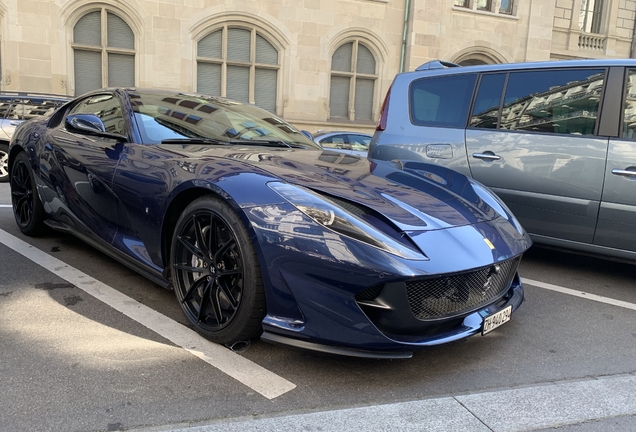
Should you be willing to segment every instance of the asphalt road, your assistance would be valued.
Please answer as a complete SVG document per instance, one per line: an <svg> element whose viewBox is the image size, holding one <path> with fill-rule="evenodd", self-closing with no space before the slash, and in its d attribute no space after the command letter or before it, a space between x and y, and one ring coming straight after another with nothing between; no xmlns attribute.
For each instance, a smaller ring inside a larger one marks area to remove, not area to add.
<svg viewBox="0 0 636 432"><path fill-rule="evenodd" d="M510 322L489 334L419 352L407 360L372 360L332 356L291 350L255 340L245 352L236 353L192 337L173 295L70 236L54 232L36 239L23 236L17 229L9 206L0 207L0 383L0 431L32 431L179 430L195 426L197 431L228 430L538 430L558 426L564 431L636 430L636 407L629 396L636 391L636 266L535 248L525 255L520 268L522 279L549 284L539 288L526 282L526 300ZM0 183L0 204L10 204L8 186ZM563 293L547 288L568 288L574 292Z"/></svg>

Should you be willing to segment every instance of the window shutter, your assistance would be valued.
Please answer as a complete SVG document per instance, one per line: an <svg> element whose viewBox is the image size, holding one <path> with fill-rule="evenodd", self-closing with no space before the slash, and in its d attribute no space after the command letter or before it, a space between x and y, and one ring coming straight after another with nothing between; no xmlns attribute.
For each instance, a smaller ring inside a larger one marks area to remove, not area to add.
<svg viewBox="0 0 636 432"><path fill-rule="evenodd" d="M85 15L78 21L74 28L74 43L88 45L101 46L101 11L96 11Z"/></svg>
<svg viewBox="0 0 636 432"><path fill-rule="evenodd" d="M119 17L111 13L107 13L107 32L108 46L111 47L131 49L134 49L134 34L126 22Z"/></svg>
<svg viewBox="0 0 636 432"><path fill-rule="evenodd" d="M360 73L371 74L375 74L375 60L371 51L362 44L358 44L357 65L357 72Z"/></svg>
<svg viewBox="0 0 636 432"><path fill-rule="evenodd" d="M221 65L217 64L198 62L197 65L197 90L199 93L217 96L221 96Z"/></svg>
<svg viewBox="0 0 636 432"><path fill-rule="evenodd" d="M371 120L372 116L374 85L374 80L366 79L358 79L356 80L355 93L355 119L357 120L364 119Z"/></svg>
<svg viewBox="0 0 636 432"><path fill-rule="evenodd" d="M248 30L234 28L230 28L228 31L228 48L227 56L228 60L232 61L249 62L250 60L250 46L251 32Z"/></svg>
<svg viewBox="0 0 636 432"><path fill-rule="evenodd" d="M331 76L330 101L330 117L341 117L348 118L349 92L350 78L346 77Z"/></svg>
<svg viewBox="0 0 636 432"><path fill-rule="evenodd" d="M249 102L249 67L233 66L227 65L227 79L226 92L228 98L243 102Z"/></svg>
<svg viewBox="0 0 636 432"><path fill-rule="evenodd" d="M335 52L332 58L332 70L337 71L342 71L351 72L351 68L352 50L353 43L348 43L339 47Z"/></svg>
<svg viewBox="0 0 636 432"><path fill-rule="evenodd" d="M75 94L77 96L102 87L102 77L101 54L100 52L87 51L81 50L75 50L74 55Z"/></svg>
<svg viewBox="0 0 636 432"><path fill-rule="evenodd" d="M256 62L259 63L277 65L278 63L278 53L274 46L261 36L256 34Z"/></svg>
<svg viewBox="0 0 636 432"><path fill-rule="evenodd" d="M277 78L277 70L263 69L257 68L255 71L255 104L259 107L269 111L275 114L276 108Z"/></svg>
<svg viewBox="0 0 636 432"><path fill-rule="evenodd" d="M205 57L210 58L221 59L222 55L222 31L220 30L208 35L202 39L198 42L197 55L200 57Z"/></svg>
<svg viewBox="0 0 636 432"><path fill-rule="evenodd" d="M111 53L108 56L108 86L112 86L135 87L135 59L134 55L115 54Z"/></svg>

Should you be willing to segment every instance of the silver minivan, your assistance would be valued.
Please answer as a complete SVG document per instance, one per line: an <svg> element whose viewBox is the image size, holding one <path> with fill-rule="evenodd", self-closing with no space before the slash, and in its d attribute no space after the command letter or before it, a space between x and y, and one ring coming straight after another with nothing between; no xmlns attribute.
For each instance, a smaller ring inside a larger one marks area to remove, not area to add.
<svg viewBox="0 0 636 432"><path fill-rule="evenodd" d="M628 260L636 262L636 60L577 60L459 67L440 61L429 62L414 71L397 75L385 99L377 129L370 144L368 157L372 161L423 161L448 167L473 177L490 188L503 199L536 243Z"/></svg>

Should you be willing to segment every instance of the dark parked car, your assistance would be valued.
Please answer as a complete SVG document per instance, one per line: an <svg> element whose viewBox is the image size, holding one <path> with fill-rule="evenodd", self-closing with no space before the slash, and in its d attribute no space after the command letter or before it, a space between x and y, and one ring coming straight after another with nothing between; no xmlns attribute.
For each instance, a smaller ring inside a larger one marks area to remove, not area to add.
<svg viewBox="0 0 636 432"><path fill-rule="evenodd" d="M67 102L70 98L60 95L32 93L10 92L0 92L0 182L5 182L9 179L8 164L8 154L9 144L16 127L23 121L39 116L45 116L49 115L63 104Z"/></svg>
<svg viewBox="0 0 636 432"><path fill-rule="evenodd" d="M369 160L416 160L445 166L471 176L493 190L508 206L537 243L636 262L636 86L636 60L605 59L601 60L576 60L460 67L439 61L427 63L415 71L397 75L385 100L378 128L370 145Z"/></svg>
<svg viewBox="0 0 636 432"><path fill-rule="evenodd" d="M72 233L164 287L173 289L186 317L201 334L218 343L230 344L262 334L263 340L314 350L368 357L408 357L413 350L489 331L506 322L523 300L523 291L516 267L531 241L516 220L492 193L475 181L446 168L427 164L370 164L366 159L324 151L287 122L259 108L203 95L129 89L107 89L83 95L45 119L30 120L17 129L10 151L11 187L15 220L24 234L36 235L46 226Z"/></svg>
<svg viewBox="0 0 636 432"><path fill-rule="evenodd" d="M342 153L357 155L363 157L367 157L368 147L373 136L358 132L343 132L333 131L331 132L319 132L313 135L314 141L319 144L325 149L327 149Z"/></svg>

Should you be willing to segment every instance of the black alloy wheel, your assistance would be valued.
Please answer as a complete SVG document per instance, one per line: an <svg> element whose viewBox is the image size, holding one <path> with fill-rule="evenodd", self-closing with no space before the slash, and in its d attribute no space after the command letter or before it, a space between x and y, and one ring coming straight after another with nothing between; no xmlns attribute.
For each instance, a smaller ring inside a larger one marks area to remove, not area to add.
<svg viewBox="0 0 636 432"><path fill-rule="evenodd" d="M196 200L187 207L180 217L172 240L171 255L172 280L176 296L184 313L200 334L217 343L228 344L248 340L260 333L262 320L265 314L265 299L260 270L255 252L243 223L232 209L219 199L209 195Z"/></svg>
<svg viewBox="0 0 636 432"><path fill-rule="evenodd" d="M34 236L42 233L45 228L44 222L45 216L43 207L37 192L33 173L26 153L22 152L17 155L12 167L10 179L11 195L13 210L15 219L21 231L25 234L30 236Z"/></svg>
<svg viewBox="0 0 636 432"><path fill-rule="evenodd" d="M9 148L8 144L4 143L0 143L0 182L7 182L9 179L8 162Z"/></svg>

